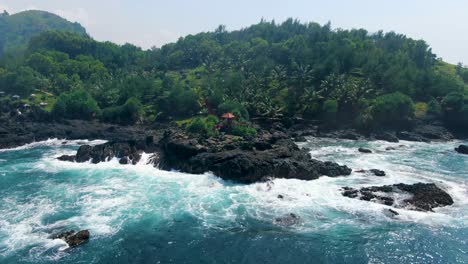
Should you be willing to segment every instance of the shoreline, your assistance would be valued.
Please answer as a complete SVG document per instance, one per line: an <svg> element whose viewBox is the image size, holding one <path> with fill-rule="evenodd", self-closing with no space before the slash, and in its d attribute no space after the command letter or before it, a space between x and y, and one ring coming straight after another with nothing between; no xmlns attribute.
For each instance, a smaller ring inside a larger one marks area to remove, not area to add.
<svg viewBox="0 0 468 264"><path fill-rule="evenodd" d="M0 149L9 149L19 147L28 144L55 138L61 140L102 140L120 142L118 141L139 140L144 139L149 136L153 136L157 140L161 139L165 130L172 130L181 131L182 129L171 123L158 123L151 126L147 125L141 125L125 126L107 123L103 123L95 120L91 121L79 120L66 120L51 122L22 121L7 119L3 119L3 124L0 125ZM264 123L256 122L255 125L259 131L281 132L287 135L296 142L300 143L305 141L305 137L310 136L318 138L329 138L355 140L372 141L381 140L389 142L397 142L400 140L416 142L449 142L455 140L464 140L468 139L468 135L457 134L451 132L443 126L426 124L419 125L411 130L396 131L394 130L383 130L376 132L364 132L349 128L328 128L318 125L311 125L299 122L287 128L281 122Z"/></svg>

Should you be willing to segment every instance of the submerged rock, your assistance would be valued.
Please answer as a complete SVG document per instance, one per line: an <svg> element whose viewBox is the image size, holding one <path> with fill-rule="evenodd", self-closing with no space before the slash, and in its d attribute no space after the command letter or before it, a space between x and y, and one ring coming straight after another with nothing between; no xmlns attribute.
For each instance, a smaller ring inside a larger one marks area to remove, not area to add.
<svg viewBox="0 0 468 264"><path fill-rule="evenodd" d="M63 155L59 157L56 159L63 161L74 162L76 158L76 156L74 155Z"/></svg>
<svg viewBox="0 0 468 264"><path fill-rule="evenodd" d="M364 153L371 153L373 152L369 149L365 148L362 148L362 147L358 149L359 152Z"/></svg>
<svg viewBox="0 0 468 264"><path fill-rule="evenodd" d="M384 171L376 169L371 169L370 172L371 172L376 176L381 176L379 177L384 176L386 175Z"/></svg>
<svg viewBox="0 0 468 264"><path fill-rule="evenodd" d="M384 214L387 216L392 218L398 216L399 214L398 212L392 209L386 209L385 211L384 209Z"/></svg>
<svg viewBox="0 0 468 264"><path fill-rule="evenodd" d="M75 233L74 229L70 231L64 232L57 235L52 236L52 239L61 239L65 241L70 247L76 247L81 245L84 243L88 242L88 241L90 237L90 232L87 230L83 230L76 233Z"/></svg>
<svg viewBox="0 0 468 264"><path fill-rule="evenodd" d="M295 214L293 213L291 213L281 217L275 218L274 223L279 225L286 226L291 226L300 223L301 218Z"/></svg>
<svg viewBox="0 0 468 264"><path fill-rule="evenodd" d="M460 145L459 147L455 148L455 151L461 154L468 154L468 146L466 145Z"/></svg>
<svg viewBox="0 0 468 264"><path fill-rule="evenodd" d="M449 194L438 187L433 183L418 183L410 185L401 183L400 184L380 186L365 187L360 189L356 189L348 187L343 187L342 195L351 198L357 198L361 200L376 202L395 207L403 207L411 210L424 211L432 211L433 208L447 206L453 204L453 200ZM399 194L406 194L410 196L409 198L405 198L401 201L395 201L398 197Z"/></svg>
<svg viewBox="0 0 468 264"><path fill-rule="evenodd" d="M384 171L376 169L372 169L368 171L364 170L365 169L361 169L359 170L355 170L356 173L365 173L369 172L375 175L376 176L384 176L386 175Z"/></svg>

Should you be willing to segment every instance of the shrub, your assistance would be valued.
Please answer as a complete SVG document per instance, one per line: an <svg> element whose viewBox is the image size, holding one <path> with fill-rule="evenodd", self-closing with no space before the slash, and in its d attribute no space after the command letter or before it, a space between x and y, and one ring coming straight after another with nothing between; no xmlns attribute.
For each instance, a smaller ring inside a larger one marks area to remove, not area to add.
<svg viewBox="0 0 468 264"><path fill-rule="evenodd" d="M257 132L255 128L247 126L240 125L236 125L232 128L232 132L231 133L236 136L246 137L250 137L256 135Z"/></svg>
<svg viewBox="0 0 468 264"><path fill-rule="evenodd" d="M330 100L332 99L328 100L327 100L323 103L322 110L325 114L329 114L333 115L337 113L338 111L338 102L335 100Z"/></svg>
<svg viewBox="0 0 468 264"><path fill-rule="evenodd" d="M218 118L215 116L209 115L211 116L209 116L205 118L197 117L195 118L187 125L186 130L188 133L211 137L212 136L216 136L218 132L215 129L216 124L219 122Z"/></svg>
<svg viewBox="0 0 468 264"><path fill-rule="evenodd" d="M428 104L427 104L423 102L419 102L415 104L415 112L414 114L416 118L421 119L425 118L428 112Z"/></svg>
<svg viewBox="0 0 468 264"><path fill-rule="evenodd" d="M74 91L62 93L58 98L53 108L53 113L55 116L69 118L82 119L86 119L88 120L93 118L100 113L100 110L97 103L91 96L89 93L82 89L79 89Z"/></svg>
<svg viewBox="0 0 468 264"><path fill-rule="evenodd" d="M103 110L101 117L102 120L108 122L127 125L134 124L141 119L144 113L142 105L138 99L132 97L127 100L124 105L114 107L110 107Z"/></svg>
<svg viewBox="0 0 468 264"><path fill-rule="evenodd" d="M442 112L442 108L440 104L437 100L433 99L428 103L427 113L432 114L437 116L441 114Z"/></svg>
<svg viewBox="0 0 468 264"><path fill-rule="evenodd" d="M447 112L453 111L457 112L462 109L464 102L464 97L462 93L454 92L452 92L445 96L442 101L442 106L444 111L449 111Z"/></svg>
<svg viewBox="0 0 468 264"><path fill-rule="evenodd" d="M198 134L202 135L206 133L206 128L205 123L202 118L198 117L194 119L193 119L188 125L186 129L187 131L188 132L194 134Z"/></svg>
<svg viewBox="0 0 468 264"><path fill-rule="evenodd" d="M452 127L454 129L460 129L462 130L468 128L468 105L465 101L464 95L460 93L450 93L443 99L442 103L443 111L443 115L445 123Z"/></svg>
<svg viewBox="0 0 468 264"><path fill-rule="evenodd" d="M408 96L399 92L383 95L376 98L371 106L370 113L372 117L372 125L384 126L389 127L397 127L406 126L410 120L414 117L415 108L412 99Z"/></svg>
<svg viewBox="0 0 468 264"><path fill-rule="evenodd" d="M332 124L335 123L338 110L338 102L335 100L329 99L324 102L322 106L322 114L325 121Z"/></svg>

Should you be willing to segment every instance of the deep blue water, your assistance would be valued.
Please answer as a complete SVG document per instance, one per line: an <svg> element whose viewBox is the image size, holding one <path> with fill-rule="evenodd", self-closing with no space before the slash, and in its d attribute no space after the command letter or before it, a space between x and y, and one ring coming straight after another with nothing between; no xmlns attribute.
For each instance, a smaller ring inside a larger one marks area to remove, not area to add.
<svg viewBox="0 0 468 264"><path fill-rule="evenodd" d="M383 178L354 173L348 177L333 178L323 177L316 181L275 180L270 191L265 184L239 185L223 181L209 174L197 175L160 171L144 164L122 166L115 161L96 165L68 163L55 160L57 156L74 152L78 147L78 141L63 146L60 141L52 140L15 149L0 151L0 263L468 263L468 156L456 154L452 149L461 142L441 143L411 143L361 142L311 139L300 146L309 147L314 158L336 161L356 169L378 168L387 171L387 176ZM419 212L397 209L400 214L397 218L389 218L382 212L387 206L342 197L338 189L344 186L355 187L399 183L422 182L434 182L451 194L455 202L453 206L436 209L434 213ZM50 234L69 229L89 229L92 236L90 242L76 249L68 249L63 241L49 239ZM296 226L279 226L273 219L293 212L302 218ZM356 151L359 146L372 148L376 153L364 156ZM395 146L397 151L384 151L387 146ZM285 199L276 198L280 193Z"/></svg>

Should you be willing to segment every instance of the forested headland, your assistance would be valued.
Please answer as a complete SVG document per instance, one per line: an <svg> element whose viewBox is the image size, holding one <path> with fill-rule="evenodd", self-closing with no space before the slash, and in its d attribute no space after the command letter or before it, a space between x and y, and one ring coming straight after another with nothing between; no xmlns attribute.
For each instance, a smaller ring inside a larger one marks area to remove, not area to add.
<svg viewBox="0 0 468 264"><path fill-rule="evenodd" d="M181 124L190 124L193 130L210 133L208 126L216 124L216 116L231 112L247 124L250 119L259 118L319 120L330 126L346 125L365 130L380 128L400 129L419 121L426 122L439 121L454 129L468 129L468 69L462 65L452 65L438 58L425 41L412 39L404 35L393 32L369 32L363 29L342 30L332 28L331 24L303 23L292 18L281 23L266 21L235 31L227 31L223 25L211 32L205 32L180 38L177 42L148 50L144 50L131 44L119 45L109 42L98 42L80 30L74 32L53 28L26 39L17 37L25 42L22 49L15 50L10 44L0 59L0 99L3 110L20 109L24 112L37 111L51 119L95 119L123 125L177 121ZM4 13L0 18L0 24L11 15Z"/></svg>

